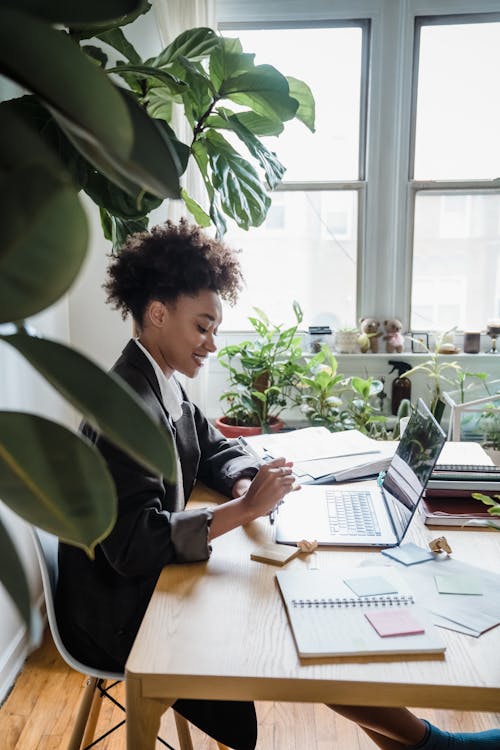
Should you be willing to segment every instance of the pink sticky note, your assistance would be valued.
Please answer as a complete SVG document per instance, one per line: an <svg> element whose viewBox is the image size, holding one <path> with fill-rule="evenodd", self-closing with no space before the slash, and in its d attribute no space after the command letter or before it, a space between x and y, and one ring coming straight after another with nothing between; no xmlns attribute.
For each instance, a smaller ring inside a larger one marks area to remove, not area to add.
<svg viewBox="0 0 500 750"><path fill-rule="evenodd" d="M402 609L390 609L386 610L380 610L364 613L367 619L381 637L398 636L420 634L425 632L424 628L421 624L408 610Z"/></svg>

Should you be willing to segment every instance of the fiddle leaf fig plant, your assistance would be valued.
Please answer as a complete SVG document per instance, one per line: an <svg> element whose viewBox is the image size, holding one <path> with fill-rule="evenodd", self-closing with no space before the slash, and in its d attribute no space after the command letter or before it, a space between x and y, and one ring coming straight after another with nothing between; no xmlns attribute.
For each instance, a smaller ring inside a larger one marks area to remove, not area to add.
<svg viewBox="0 0 500 750"><path fill-rule="evenodd" d="M90 230L78 192L84 191L98 207L105 235L117 250L130 233L148 228L149 213L167 199L182 199L199 224L215 223L219 236L224 233L228 216L245 229L263 223L270 201L267 191L277 185L285 169L259 137L280 134L286 121L297 118L314 130L314 101L307 85L295 79L288 79L270 65L255 66L253 54L244 53L238 40L226 40L207 27L184 32L154 58L143 60L122 30L152 7L146 0L73 0L63 3L52 0L0 0L0 75L21 87L21 95L0 103L0 190L3 234L0 252L0 347L9 347L19 353L71 404L107 438L166 481L175 482L174 447L132 391L120 379L109 374L69 346L42 338L26 320L57 302L75 282L87 254ZM116 489L99 452L78 434L37 415L14 411L0 411L0 500L28 521L93 554L96 543L109 533L116 519ZM25 620L29 620L29 590L14 545L5 542L0 549L0 578ZM181 188L180 179L190 161L199 168L207 193L207 211ZM174 108L182 112L192 134L184 144L172 128ZM244 150L244 157L229 140L229 133ZM9 534L0 520L0 537Z"/></svg>

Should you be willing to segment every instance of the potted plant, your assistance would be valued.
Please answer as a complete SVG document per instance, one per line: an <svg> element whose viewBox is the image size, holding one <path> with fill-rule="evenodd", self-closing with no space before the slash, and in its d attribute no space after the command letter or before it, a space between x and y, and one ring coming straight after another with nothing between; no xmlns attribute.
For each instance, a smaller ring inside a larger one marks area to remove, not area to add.
<svg viewBox="0 0 500 750"><path fill-rule="evenodd" d="M493 403L488 403L481 413L477 421L477 427L482 434L481 446L488 452L495 464L500 465L500 405Z"/></svg>
<svg viewBox="0 0 500 750"><path fill-rule="evenodd" d="M292 402L292 392L303 367L302 360L303 356L298 327L303 318L302 310L295 300L293 306L296 322L294 326L285 328L281 325L272 324L266 314L261 310L255 307L256 315L248 318L257 335L255 339L249 339L237 344L229 345L220 350L218 358L223 367L227 369L229 377L229 388L221 396L221 400L227 404L224 416L216 420L216 425L227 437L237 437L242 435L257 434L264 431L278 431L283 425L278 415Z"/></svg>
<svg viewBox="0 0 500 750"><path fill-rule="evenodd" d="M474 378L484 381L487 377L485 373L466 372L456 361L449 361L446 354L443 354L443 343L450 332L448 331L438 336L433 351L415 339L410 339L423 347L430 358L406 372L404 377L410 377L418 372L425 374L430 381L427 385L431 392L429 409L437 421L441 421L446 404L443 398L443 387L446 383L459 391L461 404L465 401L466 378Z"/></svg>
<svg viewBox="0 0 500 750"><path fill-rule="evenodd" d="M333 432L351 429L356 429L374 438L387 439L386 417L380 413L380 409L374 404L374 398L383 388L383 382L372 378L364 379L355 376L348 378L338 372L338 361L326 345L309 361L303 372L298 375L296 403L312 425L326 427Z"/></svg>
<svg viewBox="0 0 500 750"><path fill-rule="evenodd" d="M338 373L338 361L327 345L322 345L320 351L308 361L304 371L298 374L298 379L296 390L295 402L312 426L323 426L333 432L347 429L345 425L345 413L341 396L347 385L346 377Z"/></svg>

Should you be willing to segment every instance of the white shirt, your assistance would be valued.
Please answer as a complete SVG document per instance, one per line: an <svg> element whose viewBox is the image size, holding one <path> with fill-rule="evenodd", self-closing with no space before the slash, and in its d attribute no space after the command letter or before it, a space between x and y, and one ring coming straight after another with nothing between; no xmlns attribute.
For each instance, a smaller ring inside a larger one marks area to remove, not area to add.
<svg viewBox="0 0 500 750"><path fill-rule="evenodd" d="M138 339L134 339L135 342L151 363L153 367L159 384L162 400L165 407L173 422L177 421L182 415L182 394L178 385L174 377L167 377L158 364L146 348L142 345Z"/></svg>

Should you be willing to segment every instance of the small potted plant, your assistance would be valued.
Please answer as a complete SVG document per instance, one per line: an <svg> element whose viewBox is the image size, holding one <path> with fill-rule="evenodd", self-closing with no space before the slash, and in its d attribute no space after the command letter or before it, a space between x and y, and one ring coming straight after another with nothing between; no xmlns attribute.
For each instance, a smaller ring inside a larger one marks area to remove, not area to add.
<svg viewBox="0 0 500 750"><path fill-rule="evenodd" d="M295 402L312 426L322 426L334 432L346 429L344 407L341 395L347 386L345 376L338 373L338 362L328 346L323 344L317 354L309 360L303 372L299 374L296 393Z"/></svg>
<svg viewBox="0 0 500 750"><path fill-rule="evenodd" d="M298 328L303 318L302 310L295 300L293 306L296 322L294 326L286 328L271 323L268 317L261 309L254 308L256 315L248 318L257 334L257 338L224 347L218 354L219 361L228 370L229 388L221 396L221 401L226 403L224 416L216 420L216 426L226 437L236 437L270 431L277 431L284 426L278 415L292 402L292 393L303 367L303 354Z"/></svg>

